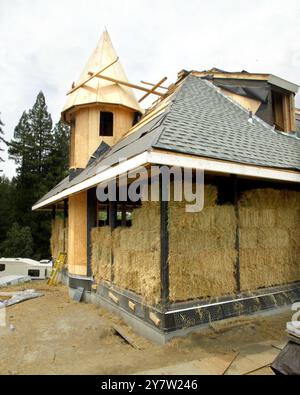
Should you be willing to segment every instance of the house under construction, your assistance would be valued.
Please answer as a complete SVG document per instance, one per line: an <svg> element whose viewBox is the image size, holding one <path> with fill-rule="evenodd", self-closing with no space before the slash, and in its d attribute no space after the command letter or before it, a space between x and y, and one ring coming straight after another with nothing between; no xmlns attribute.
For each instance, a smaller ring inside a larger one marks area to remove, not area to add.
<svg viewBox="0 0 300 395"><path fill-rule="evenodd" d="M295 108L295 96L299 86L271 74L256 74L245 72L227 72L217 69L205 71L180 71L174 84L165 87L165 77L157 83L134 84L129 82L107 32L104 32L80 77L68 93L61 117L71 127L69 175L37 202L32 210L53 210L53 220L51 244L53 257L61 251L67 252L67 280L71 294L79 287L84 287L86 300L98 303L118 313L138 331L155 340L162 341L212 321L284 306L300 300L300 111ZM203 169L205 178L204 207L200 212L186 212L186 201L163 201L161 192L159 201L98 201L96 195L97 185L143 166L149 168L150 164L193 169ZM143 98L155 94L156 100L151 107L143 112L133 90L143 91Z"/></svg>

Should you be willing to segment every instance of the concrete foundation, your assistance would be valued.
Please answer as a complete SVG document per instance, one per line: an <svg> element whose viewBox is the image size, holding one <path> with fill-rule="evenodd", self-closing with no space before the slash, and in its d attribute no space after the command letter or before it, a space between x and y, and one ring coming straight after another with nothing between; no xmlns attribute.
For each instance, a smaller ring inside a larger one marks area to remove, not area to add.
<svg viewBox="0 0 300 395"><path fill-rule="evenodd" d="M275 314L291 308L291 304L300 301L300 283L260 290L253 293L234 295L212 300L196 300L179 303L174 303L164 309L160 306L150 306L143 304L141 297L132 292L120 289L107 283L101 283L96 290L92 290L92 279L87 277L83 278L78 279L78 287L86 288L82 299L88 303L93 303L102 307L119 316L139 334L156 343L163 344L175 337L182 337L189 333L206 329L211 322L229 318L248 315L250 316ZM75 280L72 276L72 288L69 281L69 294L72 299L77 288ZM86 282L85 287L82 282Z"/></svg>

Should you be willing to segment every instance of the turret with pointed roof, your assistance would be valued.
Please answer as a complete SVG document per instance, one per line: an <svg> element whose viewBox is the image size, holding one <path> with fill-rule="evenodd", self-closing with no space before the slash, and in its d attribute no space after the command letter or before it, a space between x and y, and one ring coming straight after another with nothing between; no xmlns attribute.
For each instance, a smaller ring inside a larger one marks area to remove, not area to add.
<svg viewBox="0 0 300 395"><path fill-rule="evenodd" d="M99 78L95 77L78 89L69 95L63 109L63 114L75 106L78 106L95 103L105 103L121 105L140 112L141 109L135 96L131 88L121 85ZM105 30L102 35L95 49L91 55L78 80L75 85L77 86L89 77L91 72L94 73L104 68L118 59L114 64L101 73L104 76L123 81L128 82L126 74L114 48L107 30Z"/></svg>
<svg viewBox="0 0 300 395"><path fill-rule="evenodd" d="M65 121L71 125L70 168L85 168L91 156L97 149L102 142L113 145L129 130L132 125L137 113L141 113L141 109L131 88L126 86L94 76L91 79L91 75L102 70L101 75L119 81L128 82L127 77L110 39L108 32L105 30L100 39L97 46L88 61L75 85L75 89L72 89L68 95L67 100L62 112L62 116Z"/></svg>

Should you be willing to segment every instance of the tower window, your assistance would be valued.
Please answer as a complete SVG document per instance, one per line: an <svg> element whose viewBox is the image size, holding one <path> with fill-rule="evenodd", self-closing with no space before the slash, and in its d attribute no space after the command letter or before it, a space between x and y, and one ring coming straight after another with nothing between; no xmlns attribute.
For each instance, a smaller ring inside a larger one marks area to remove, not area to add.
<svg viewBox="0 0 300 395"><path fill-rule="evenodd" d="M102 112L101 110L100 115L100 128L99 135L102 136L113 136L113 113L111 112Z"/></svg>

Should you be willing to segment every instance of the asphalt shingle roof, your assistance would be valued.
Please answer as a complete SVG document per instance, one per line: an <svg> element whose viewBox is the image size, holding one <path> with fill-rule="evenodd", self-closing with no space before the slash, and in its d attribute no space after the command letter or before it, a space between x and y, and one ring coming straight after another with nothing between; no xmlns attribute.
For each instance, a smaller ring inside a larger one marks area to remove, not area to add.
<svg viewBox="0 0 300 395"><path fill-rule="evenodd" d="M255 116L252 124L248 122L249 116L248 111L224 95L210 82L194 76L188 76L178 93L170 110L163 123L164 129L154 147L179 152L208 157L246 164L279 168L300 169L300 139L276 131Z"/></svg>
<svg viewBox="0 0 300 395"><path fill-rule="evenodd" d="M210 82L195 76L189 75L175 93L170 105L166 108L164 113L154 118L142 126L135 132L123 138L99 158L95 160L75 178L70 181L66 178L36 203L40 203L48 198L101 172L104 166L111 166L118 163L120 158L129 158L154 148L239 163L276 168L300 170L300 139L275 130L257 117L253 116L253 123L249 123L249 112L226 96L215 86Z"/></svg>

